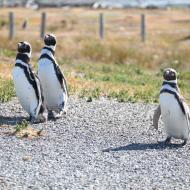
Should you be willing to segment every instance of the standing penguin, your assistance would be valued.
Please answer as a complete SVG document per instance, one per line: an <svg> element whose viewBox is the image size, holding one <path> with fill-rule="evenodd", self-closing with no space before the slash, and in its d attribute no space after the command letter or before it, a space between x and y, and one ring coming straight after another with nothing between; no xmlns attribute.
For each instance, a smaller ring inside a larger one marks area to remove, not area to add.
<svg viewBox="0 0 190 190"><path fill-rule="evenodd" d="M44 94L45 102L46 105L48 110L48 117L52 117L54 116L53 111L54 111L58 114L54 117L59 117L63 114L61 113L66 113L66 109L68 97L68 93L67 84L64 76L59 66L56 61L55 57L54 57L56 45L56 37L52 34L46 34L44 38L44 41L45 45L42 50L41 53L38 64L38 75L41 82Z"/></svg>
<svg viewBox="0 0 190 190"><path fill-rule="evenodd" d="M32 52L30 44L27 42L19 42L18 45L18 52L16 58L16 62L15 66L13 70L13 79L17 96L23 108L29 113L31 122L43 122L47 120L47 115L43 100L42 89L40 85L40 81L39 80L33 71L31 66L29 62L30 62L31 52Z"/></svg>
<svg viewBox="0 0 190 190"><path fill-rule="evenodd" d="M155 111L153 119L153 124L156 129L158 128L158 121L160 117L160 115L162 115L162 119L166 128L167 136L165 143L170 143L172 137L177 139L181 139L185 141L181 144L185 146L189 137L190 127L190 113L189 108L181 94L179 88L177 84L177 75L175 70L171 68L169 68L164 70L164 72L163 76L164 80L160 91L160 103L156 110Z"/></svg>

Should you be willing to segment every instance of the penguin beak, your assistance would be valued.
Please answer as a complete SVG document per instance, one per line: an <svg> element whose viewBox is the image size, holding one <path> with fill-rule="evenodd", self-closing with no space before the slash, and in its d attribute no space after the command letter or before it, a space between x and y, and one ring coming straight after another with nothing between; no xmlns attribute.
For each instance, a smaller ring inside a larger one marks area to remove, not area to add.
<svg viewBox="0 0 190 190"><path fill-rule="evenodd" d="M49 34L46 34L44 38L45 39L47 39L49 36Z"/></svg>

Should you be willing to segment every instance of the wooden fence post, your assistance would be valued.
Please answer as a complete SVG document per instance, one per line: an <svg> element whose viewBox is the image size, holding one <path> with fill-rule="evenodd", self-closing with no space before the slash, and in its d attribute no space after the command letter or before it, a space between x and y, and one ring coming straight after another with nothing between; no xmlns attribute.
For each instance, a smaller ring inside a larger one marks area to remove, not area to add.
<svg viewBox="0 0 190 190"><path fill-rule="evenodd" d="M13 38L15 35L14 20L14 14L15 13L11 12L9 14L9 39L13 39Z"/></svg>
<svg viewBox="0 0 190 190"><path fill-rule="evenodd" d="M100 13L99 18L99 35L101 39L103 39L105 34L104 27L104 14L102 13Z"/></svg>
<svg viewBox="0 0 190 190"><path fill-rule="evenodd" d="M46 25L46 14L47 13L43 12L41 18L41 26L40 37L43 39L45 35Z"/></svg>
<svg viewBox="0 0 190 190"><path fill-rule="evenodd" d="M146 22L145 18L146 18L144 14L141 14L141 38L142 42L145 42L146 40Z"/></svg>

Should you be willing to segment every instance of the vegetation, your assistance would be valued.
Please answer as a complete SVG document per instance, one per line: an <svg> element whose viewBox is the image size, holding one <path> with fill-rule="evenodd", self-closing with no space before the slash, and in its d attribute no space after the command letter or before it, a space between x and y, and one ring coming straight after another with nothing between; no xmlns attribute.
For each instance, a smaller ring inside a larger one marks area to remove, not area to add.
<svg viewBox="0 0 190 190"><path fill-rule="evenodd" d="M25 120L23 120L22 123L18 124L18 122L15 128L15 133L17 133L27 128L28 128L29 124L30 123Z"/></svg>
<svg viewBox="0 0 190 190"><path fill-rule="evenodd" d="M15 96L14 88L13 85L13 81L11 80L2 80L0 77L0 102L6 102L10 100L11 100L11 98Z"/></svg>
<svg viewBox="0 0 190 190"><path fill-rule="evenodd" d="M10 133L12 134L10 135L15 135L19 138L27 138L32 139L38 137L42 135L42 130L43 132L42 128L41 130L34 129L29 126L29 122L25 120L24 119L21 123L17 123L17 124L14 131Z"/></svg>
<svg viewBox="0 0 190 190"><path fill-rule="evenodd" d="M69 86L69 90L71 95L85 98L90 101L101 96L116 99L121 102L135 102L139 101L148 102L158 102L159 89L162 83L162 72L165 67L174 67L179 73L179 85L186 99L190 101L190 90L189 86L190 82L190 67L189 63L190 57L190 47L188 41L181 40L189 35L190 17L188 10L184 9L156 10L104 10L106 24L105 39L101 40L98 37L98 17L100 10L80 9L67 9L63 11L62 9L45 9L48 14L47 30L56 34L58 43L56 53L59 63L67 77ZM16 21L17 36L14 40L8 41L8 35L7 26L2 26L0 50L0 102L9 101L11 97L15 96L11 75L14 64L16 45L18 41L27 40L32 44L33 50L32 64L37 68L37 62L40 50L43 44L39 37L39 28L41 11L36 11L24 9L14 9L17 20ZM146 43L142 43L139 36L140 16L142 12L146 14L148 30L147 39ZM9 9L3 9L0 14L1 18L1 22L7 23L7 17ZM21 28L23 22L27 17L29 23L27 31Z"/></svg>

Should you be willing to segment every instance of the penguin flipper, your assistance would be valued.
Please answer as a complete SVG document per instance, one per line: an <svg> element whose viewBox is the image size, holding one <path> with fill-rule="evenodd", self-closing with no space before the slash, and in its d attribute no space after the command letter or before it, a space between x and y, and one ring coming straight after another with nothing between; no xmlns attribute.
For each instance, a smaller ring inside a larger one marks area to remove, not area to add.
<svg viewBox="0 0 190 190"><path fill-rule="evenodd" d="M56 68L56 74L60 83L62 88L66 91L66 92L68 96L68 91L67 82L64 75L61 70L58 64L55 64Z"/></svg>
<svg viewBox="0 0 190 190"><path fill-rule="evenodd" d="M45 112L46 108L44 104L44 100L43 91L40 81L40 80L37 74L35 73L33 68L31 67L29 67L29 76L31 80L33 80L35 88L34 86L35 89L36 87L36 95L39 100L39 106L40 106L38 110L38 114L41 113L41 114Z"/></svg>
<svg viewBox="0 0 190 190"><path fill-rule="evenodd" d="M185 114L187 121L188 126L190 127L189 124L190 126L190 114L189 107L184 100L185 99L181 99L185 113Z"/></svg>
<svg viewBox="0 0 190 190"><path fill-rule="evenodd" d="M154 128L158 130L158 122L161 114L161 110L160 105L155 109L153 117L153 124Z"/></svg>

